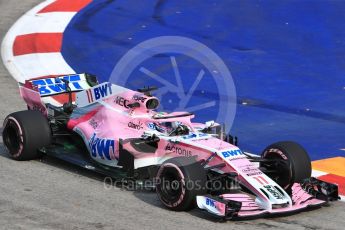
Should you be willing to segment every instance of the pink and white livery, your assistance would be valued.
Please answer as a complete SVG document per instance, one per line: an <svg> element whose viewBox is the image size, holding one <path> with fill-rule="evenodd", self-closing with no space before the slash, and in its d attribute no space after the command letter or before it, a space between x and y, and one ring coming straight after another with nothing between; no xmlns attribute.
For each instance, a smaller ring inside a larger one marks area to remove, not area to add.
<svg viewBox="0 0 345 230"><path fill-rule="evenodd" d="M302 147L296 143L287 141L275 143L267 147L260 156L253 155L243 152L237 145L237 138L224 134L222 126L212 121L204 123L192 123L193 114L186 112L178 112L168 113L155 111L159 106L159 100L150 94L155 88L145 88L135 91L106 82L99 84L95 76L88 74L75 74L63 76L30 80L19 86L21 94L29 109L11 114L4 120L3 139L11 157L17 160L28 160L36 158L43 154L52 155L86 168L106 174L116 178L122 177L127 181L152 182L163 205L172 210L182 211L197 207L212 214L226 219L295 212L310 207L323 205L329 201L338 200L338 190L337 185L327 183L311 177L311 163L308 155ZM59 107L49 103L49 98L58 96L63 103Z"/></svg>

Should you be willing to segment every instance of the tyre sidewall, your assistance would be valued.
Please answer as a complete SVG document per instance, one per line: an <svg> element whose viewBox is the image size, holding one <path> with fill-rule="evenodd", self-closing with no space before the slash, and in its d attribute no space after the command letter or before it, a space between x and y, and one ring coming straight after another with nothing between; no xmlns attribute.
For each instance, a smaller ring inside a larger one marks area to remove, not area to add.
<svg viewBox="0 0 345 230"><path fill-rule="evenodd" d="M278 142L273 144L269 146L263 151L262 156L263 158L267 158L269 155L274 154L282 159L286 160L289 166L290 182L289 186L285 187L291 187L295 182L300 183L303 179L311 177L311 164L310 157L302 146L294 142L288 141L284 142Z"/></svg>
<svg viewBox="0 0 345 230"><path fill-rule="evenodd" d="M197 195L202 195L206 193L206 187L205 189L206 181L206 175L200 163L183 157L177 157L169 160L162 164L157 174L158 183L157 188L157 193L159 198L166 207L173 210L178 211L185 211L190 209L195 206L195 199ZM182 188L181 193L179 198L176 202L172 203L167 203L160 193L161 180L160 176L165 167L172 167L178 174L181 179L181 183Z"/></svg>
<svg viewBox="0 0 345 230"><path fill-rule="evenodd" d="M20 149L16 152L10 151L10 154L13 159L20 160L29 160L38 158L41 154L37 150L43 147L50 145L52 137L50 127L46 118L39 112L30 110L31 111L22 111L10 114L4 121L3 140L6 135L5 133L10 121L13 122L21 135L21 141L22 145ZM9 150L12 148L6 146Z"/></svg>
<svg viewBox="0 0 345 230"><path fill-rule="evenodd" d="M4 123L3 128L4 126L3 135L3 141L4 145L7 141L5 140L9 134L7 133L9 128L11 128L10 126L14 126L16 127L12 127L16 129L20 137L19 145L19 149L17 150L7 147L12 158L20 158L21 153L22 154L26 141L24 137L24 132L21 125L19 121L17 121L14 117L10 116L9 116L5 119Z"/></svg>

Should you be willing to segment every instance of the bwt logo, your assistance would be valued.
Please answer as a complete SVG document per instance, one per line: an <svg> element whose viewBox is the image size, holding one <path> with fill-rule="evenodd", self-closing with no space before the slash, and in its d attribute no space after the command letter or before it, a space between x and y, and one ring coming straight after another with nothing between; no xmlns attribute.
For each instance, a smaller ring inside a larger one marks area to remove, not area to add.
<svg viewBox="0 0 345 230"><path fill-rule="evenodd" d="M222 152L223 157L227 158L230 157L238 156L243 155L242 151L238 149L236 150L230 150Z"/></svg>
<svg viewBox="0 0 345 230"><path fill-rule="evenodd" d="M109 82L108 84L102 85L96 88L94 88L94 92L95 100L98 100L112 94L111 84Z"/></svg>
<svg viewBox="0 0 345 230"><path fill-rule="evenodd" d="M96 133L95 135L94 133L89 142L89 146L91 151L92 156L95 157L99 156L100 158L110 160L115 159L115 141L113 140L107 139L103 139L96 137Z"/></svg>
<svg viewBox="0 0 345 230"><path fill-rule="evenodd" d="M206 198L206 205L207 205L211 207L216 208L216 204L215 206L216 201L207 197Z"/></svg>
<svg viewBox="0 0 345 230"><path fill-rule="evenodd" d="M44 95L43 96L56 94L63 93L66 91L66 85L61 79L67 80L72 91L81 90L83 89L81 85L78 83L82 80L81 79L79 75L72 75L68 76L65 76L57 78L53 78L34 80L33 79L32 84L38 87L40 95Z"/></svg>

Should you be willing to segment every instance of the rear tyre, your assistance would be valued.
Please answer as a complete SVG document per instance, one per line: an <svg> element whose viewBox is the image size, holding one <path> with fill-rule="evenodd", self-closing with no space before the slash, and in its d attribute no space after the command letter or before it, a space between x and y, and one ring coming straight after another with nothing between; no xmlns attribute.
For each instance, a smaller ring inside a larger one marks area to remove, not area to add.
<svg viewBox="0 0 345 230"><path fill-rule="evenodd" d="M181 157L177 157L168 160L161 165L157 173L157 177L156 191L160 200L168 209L176 211L186 211L191 209L195 207L196 203L196 195L202 195L206 193L206 183L207 179L205 170L204 169L199 162L198 162L193 158Z"/></svg>
<svg viewBox="0 0 345 230"><path fill-rule="evenodd" d="M52 137L50 127L46 118L38 111L31 110L29 111L22 111L13 113L7 116L4 122L3 127L3 131L2 135L4 144L8 150L11 157L16 160L30 160L38 158L40 154L37 149L50 145Z"/></svg>
<svg viewBox="0 0 345 230"><path fill-rule="evenodd" d="M287 191L289 191L294 183L300 183L305 179L311 177L311 161L308 154L302 146L297 143L289 141L281 141L273 144L269 146L264 150L262 154L262 158L267 159L275 159L280 160L273 163L265 164L261 165L270 171L274 171L276 172L265 173L274 180L278 184Z"/></svg>

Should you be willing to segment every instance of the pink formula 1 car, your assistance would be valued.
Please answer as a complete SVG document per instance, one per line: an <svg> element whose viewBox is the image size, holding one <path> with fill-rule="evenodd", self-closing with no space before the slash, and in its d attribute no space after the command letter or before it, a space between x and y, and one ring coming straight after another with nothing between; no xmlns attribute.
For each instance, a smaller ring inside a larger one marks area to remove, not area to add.
<svg viewBox="0 0 345 230"><path fill-rule="evenodd" d="M172 210L181 211L197 207L219 217L226 219L257 216L271 214L296 212L310 207L321 206L329 201L338 200L338 189L336 185L324 182L311 177L311 165L309 156L301 146L293 142L278 142L267 147L260 156L251 155L240 150L237 146L236 139L224 134L222 126L212 121L203 124L190 122L194 115L187 112L179 112L167 113L154 111L159 105L159 100L151 95L152 88L145 88L135 91L108 83L99 84L94 76L86 74L78 74L51 78L31 80L20 86L21 95L27 104L29 110L12 113L5 119L3 127L3 140L12 158L19 160L32 160L44 154L51 155L92 170L117 178L121 177L129 181L143 182L152 181L159 198L164 206Z"/></svg>

